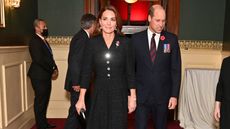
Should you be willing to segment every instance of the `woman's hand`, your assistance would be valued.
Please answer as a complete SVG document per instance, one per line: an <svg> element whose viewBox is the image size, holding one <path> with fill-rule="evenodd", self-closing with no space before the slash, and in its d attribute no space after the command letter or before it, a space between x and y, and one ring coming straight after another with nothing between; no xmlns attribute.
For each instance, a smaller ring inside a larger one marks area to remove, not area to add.
<svg viewBox="0 0 230 129"><path fill-rule="evenodd" d="M215 120L219 122L221 116L220 115L220 110L221 102L216 101L215 103L214 116Z"/></svg>
<svg viewBox="0 0 230 129"><path fill-rule="evenodd" d="M84 100L81 100L79 99L76 104L75 106L78 114L80 115L80 111L83 109L86 110L85 104Z"/></svg>
<svg viewBox="0 0 230 129"><path fill-rule="evenodd" d="M79 98L76 104L75 105L76 109L78 114L80 115L80 112L83 108L86 112L85 100L84 98L85 98L86 89L84 89L80 88L80 93Z"/></svg>
<svg viewBox="0 0 230 129"><path fill-rule="evenodd" d="M136 107L136 97L130 96L128 96L128 109L129 111L128 112L129 114L135 111Z"/></svg>

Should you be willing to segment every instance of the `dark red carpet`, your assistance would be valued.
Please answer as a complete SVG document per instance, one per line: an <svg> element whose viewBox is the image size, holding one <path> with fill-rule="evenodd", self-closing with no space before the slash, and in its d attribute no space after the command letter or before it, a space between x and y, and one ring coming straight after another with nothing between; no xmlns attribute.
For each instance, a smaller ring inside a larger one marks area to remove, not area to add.
<svg viewBox="0 0 230 129"><path fill-rule="evenodd" d="M63 119L59 118L57 119L49 119L49 123L53 125L54 125L58 126L54 129L64 129L64 124L66 119ZM168 123L168 129L181 129L183 128L179 127L179 122L175 121L172 121ZM134 127L135 123L134 125L134 120L129 120L129 122L128 129L135 129ZM152 126L152 124L150 124L148 128L149 129L153 129ZM35 125L34 127L30 128L32 129L36 129Z"/></svg>

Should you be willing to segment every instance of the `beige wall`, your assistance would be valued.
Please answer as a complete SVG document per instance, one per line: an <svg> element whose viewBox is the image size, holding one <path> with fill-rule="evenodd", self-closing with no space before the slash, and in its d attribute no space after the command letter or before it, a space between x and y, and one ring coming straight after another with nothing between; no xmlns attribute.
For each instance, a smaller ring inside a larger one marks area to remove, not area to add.
<svg viewBox="0 0 230 129"><path fill-rule="evenodd" d="M64 85L67 69L67 62L69 47L68 45L54 45L50 46L52 47L54 58L58 67L59 71L59 75L57 79L52 82L52 89L50 101L47 114L49 118L65 118L67 117L68 109L70 105L69 98L69 94L64 89Z"/></svg>
<svg viewBox="0 0 230 129"><path fill-rule="evenodd" d="M23 46L18 46L13 47L1 47L0 50L0 63L1 67L0 72L1 73L0 78L1 83L0 88L0 129L27 129L33 125L34 124L33 113L33 92L29 79L26 74L30 63L30 59L27 47Z"/></svg>

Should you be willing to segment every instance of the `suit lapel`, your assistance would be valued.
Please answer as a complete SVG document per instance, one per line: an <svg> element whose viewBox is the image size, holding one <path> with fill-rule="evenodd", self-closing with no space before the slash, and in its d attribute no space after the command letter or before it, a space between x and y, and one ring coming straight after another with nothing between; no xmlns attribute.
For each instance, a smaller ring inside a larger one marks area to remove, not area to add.
<svg viewBox="0 0 230 129"><path fill-rule="evenodd" d="M52 50L49 44L46 40L44 40L45 44L49 51L52 56L53 54Z"/></svg>
<svg viewBox="0 0 230 129"><path fill-rule="evenodd" d="M156 62L161 54L162 54L163 50L162 51L163 47L163 41L161 39L160 37L157 50L156 54L156 58L155 60ZM162 32L160 36L161 38L162 34Z"/></svg>
<svg viewBox="0 0 230 129"><path fill-rule="evenodd" d="M155 65L157 61L158 62L162 55L163 53L164 55L164 44L166 43L166 39L164 39L162 41L161 37L163 36L165 38L166 36L164 32L165 31L162 31L160 37L158 45L158 47L156 55L155 63Z"/></svg>
<svg viewBox="0 0 230 129"><path fill-rule="evenodd" d="M52 53L51 47L50 47L48 43L45 43L47 42L42 39L37 35L36 36L39 40L41 44L42 45L44 50L47 51L48 54L52 56L53 56Z"/></svg>

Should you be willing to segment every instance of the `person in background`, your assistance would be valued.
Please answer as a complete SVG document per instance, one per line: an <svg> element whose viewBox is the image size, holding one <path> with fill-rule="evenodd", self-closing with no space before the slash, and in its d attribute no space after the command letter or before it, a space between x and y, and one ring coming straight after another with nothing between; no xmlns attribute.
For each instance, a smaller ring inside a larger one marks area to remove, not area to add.
<svg viewBox="0 0 230 129"><path fill-rule="evenodd" d="M168 109L171 110L176 108L179 92L181 81L181 59L180 50L178 42L177 36L173 34L163 30L165 26L166 16L165 11L161 5L154 5L149 8L148 19L149 25L147 30L142 31L135 34L131 36L131 42L134 47L135 62L136 62L135 69L136 67L135 79L137 90L137 108L135 114L136 125L136 129L147 129L147 123L150 115L154 121L154 129L166 129L167 123Z"/></svg>
<svg viewBox="0 0 230 129"><path fill-rule="evenodd" d="M220 72L219 80L217 85L216 92L216 99L214 113L214 117L216 121L220 122L220 129L230 129L230 94L230 78L229 80L230 72L230 56L228 57L227 57L223 60Z"/></svg>
<svg viewBox="0 0 230 129"><path fill-rule="evenodd" d="M79 120L75 106L79 96L80 86L80 76L82 67L82 63L83 53L85 46L86 43L92 35L95 30L96 26L96 18L94 15L90 14L84 14L81 18L80 25L81 23L81 28L74 36L71 41L69 50L68 63L68 68L65 83L65 90L67 90L70 94L70 105L69 112L65 125L64 129L77 129L79 128L84 129L85 127L84 123L83 123Z"/></svg>
<svg viewBox="0 0 230 129"><path fill-rule="evenodd" d="M35 33L29 43L29 50L32 61L31 65L28 72L28 76L30 77L33 89L35 94L34 103L34 108L35 118L37 129L42 129L53 128L57 127L54 125L50 125L47 120L46 114L51 92L51 83L52 79L56 79L58 75L58 69L56 64L54 60L52 50L46 39L48 35L48 29L46 23L43 19L35 19L33 25L34 25Z"/></svg>
<svg viewBox="0 0 230 129"><path fill-rule="evenodd" d="M102 33L94 37L87 42L86 49L84 55L82 78L80 85L81 86L79 99L76 105L76 109L79 114L81 110L89 110L89 116L87 122L87 129L127 129L127 115L135 110L136 106L136 94L134 82L134 61L132 53L131 45L129 41L126 37L122 36L120 31L121 27L120 17L116 9L112 6L105 6L100 12L98 18L99 26ZM93 92L90 109L86 109L85 104L85 94L88 88L89 88L90 78L92 71L95 75Z"/></svg>

